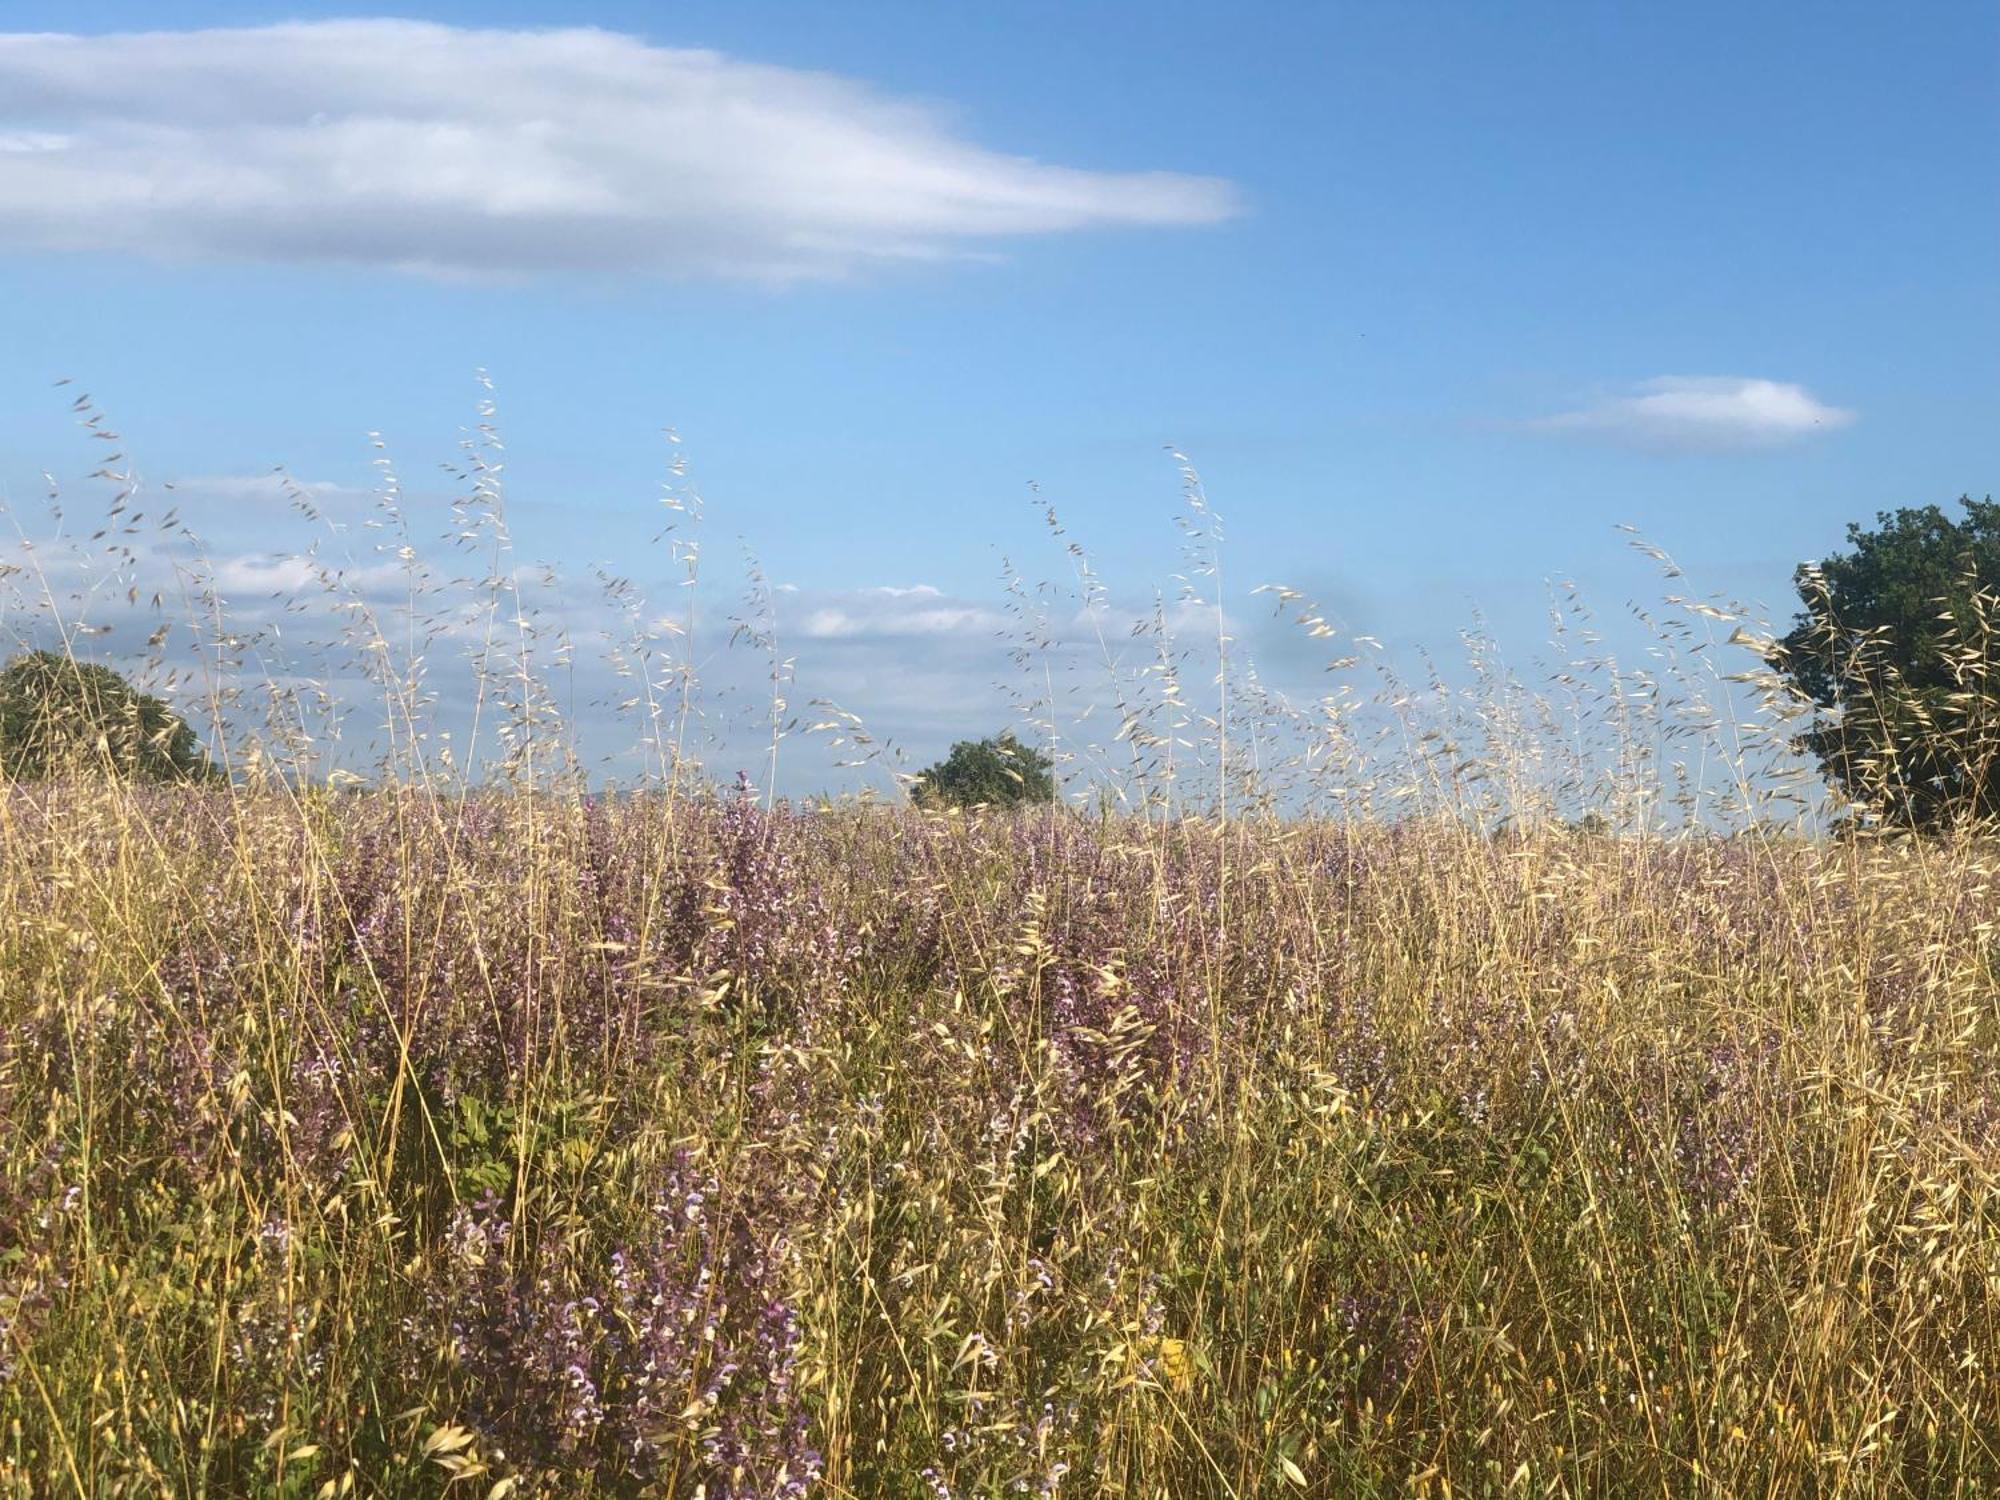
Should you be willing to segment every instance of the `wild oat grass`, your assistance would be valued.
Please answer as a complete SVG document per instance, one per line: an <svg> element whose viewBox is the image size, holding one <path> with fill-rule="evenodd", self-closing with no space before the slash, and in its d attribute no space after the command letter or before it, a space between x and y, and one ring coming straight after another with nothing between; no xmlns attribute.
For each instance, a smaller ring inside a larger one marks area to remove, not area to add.
<svg viewBox="0 0 2000 1500"><path fill-rule="evenodd" d="M1492 667L1479 692L1391 683L1374 703L1287 704L1232 649L1208 509L1190 475L1190 535L1213 645L1205 664L1174 644L1164 601L1128 657L1097 632L1117 734L1103 747L1064 723L1046 611L1022 590L1022 717L1073 776L1120 767L1099 813L951 814L862 804L789 805L771 795L790 675L761 578L748 636L769 665L763 785L711 792L688 762L694 616L662 646L619 579L633 706L659 767L638 791L591 793L556 727L533 627L507 590L494 464L475 455L461 536L490 558L473 615L485 715L507 750L477 777L425 738L421 630L357 612L359 668L380 690L390 758L372 779L273 772L315 748L299 695L272 730L216 744L232 783L158 788L98 778L15 785L0 801L0 1489L24 1495L554 1496L1985 1495L2000 1487L2000 1243L1994 846L1981 840L1839 841L1716 812L1779 800L1706 649L1721 609L1681 609L1640 672L1601 662L1572 600L1570 664L1538 695ZM827 707L824 728L877 755L855 716ZM1583 795L1609 813L1582 832L1553 816ZM1280 594L1312 637L1334 629L1295 595ZM197 571L191 629L221 615ZM1072 548L1085 608L1106 593ZM1661 758L1694 731L1717 754Z"/></svg>
<svg viewBox="0 0 2000 1500"><path fill-rule="evenodd" d="M1480 836L1460 828L976 818L763 809L752 801L144 792L102 787L19 789L0 807L0 1097L10 1141L4 1180L5 1475L20 1494L438 1493L454 1481L499 1494L733 1494L1982 1493L2000 1481L1992 1424L2000 1243L1989 849Z"/></svg>

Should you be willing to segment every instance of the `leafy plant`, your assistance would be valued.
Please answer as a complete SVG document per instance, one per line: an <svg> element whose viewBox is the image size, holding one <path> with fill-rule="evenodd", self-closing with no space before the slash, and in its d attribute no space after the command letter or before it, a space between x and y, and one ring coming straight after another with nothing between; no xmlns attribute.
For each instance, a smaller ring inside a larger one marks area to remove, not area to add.
<svg viewBox="0 0 2000 1500"><path fill-rule="evenodd" d="M158 697L141 692L109 668L45 650L18 655L0 673L0 773L16 781L80 771L141 780L166 781L210 779L218 775L200 749L193 729Z"/></svg>
<svg viewBox="0 0 2000 1500"><path fill-rule="evenodd" d="M1804 604L1792 631L1776 647L1775 662L1794 687L1822 711L1799 741L1846 797L1891 825L1930 830L1970 817L1986 819L2000 812L2000 782L1993 773L2000 742L2000 638L2000 504L1965 498L1957 521L1935 506L1881 513L1873 530L1850 524L1847 552L1798 569L1794 580Z"/></svg>
<svg viewBox="0 0 2000 1500"><path fill-rule="evenodd" d="M1002 807L1050 803L1056 795L1052 760L1040 751L1020 743L1009 730L995 737L954 743L948 757L919 773L911 792L920 807L988 805Z"/></svg>

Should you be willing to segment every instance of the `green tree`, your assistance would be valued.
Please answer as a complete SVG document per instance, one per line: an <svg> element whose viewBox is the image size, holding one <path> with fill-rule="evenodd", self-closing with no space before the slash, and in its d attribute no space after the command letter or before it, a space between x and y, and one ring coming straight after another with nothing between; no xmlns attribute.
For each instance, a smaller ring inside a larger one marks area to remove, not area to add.
<svg viewBox="0 0 2000 1500"><path fill-rule="evenodd" d="M1050 803L1056 791L1052 760L1036 749L1021 744L1009 730L995 737L954 743L947 757L919 774L912 786L912 797L923 807L992 805L1002 807Z"/></svg>
<svg viewBox="0 0 2000 1500"><path fill-rule="evenodd" d="M1773 654L1774 664L1820 711L1799 742L1846 797L1893 826L1932 831L1967 818L2000 814L2000 592L2000 504L1963 497L1960 520L1935 505L1880 513L1872 530L1853 523L1847 530L1848 551L1798 569L1794 581L1805 607Z"/></svg>
<svg viewBox="0 0 2000 1500"><path fill-rule="evenodd" d="M0 776L22 780L78 772L154 781L208 779L218 775L199 747L194 731L162 699L140 692L113 670L45 650L15 656L0 673Z"/></svg>

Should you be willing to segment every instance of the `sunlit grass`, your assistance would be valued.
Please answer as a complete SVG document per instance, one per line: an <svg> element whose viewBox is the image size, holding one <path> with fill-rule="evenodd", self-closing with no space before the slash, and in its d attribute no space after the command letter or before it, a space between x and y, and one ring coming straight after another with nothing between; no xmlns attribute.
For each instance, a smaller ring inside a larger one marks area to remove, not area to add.
<svg viewBox="0 0 2000 1500"><path fill-rule="evenodd" d="M1190 471L1188 593L1114 641L1106 591L1079 550L1068 597L1016 587L1018 715L1089 807L974 814L773 796L793 672L760 574L737 632L762 659L756 781L713 792L698 764L696 546L672 541L689 602L663 627L620 578L605 593L630 635L609 648L647 767L627 792L592 791L551 681L571 655L521 603L484 427L454 532L486 576L447 597L408 541L400 489L384 481L385 531L410 580L402 612L326 588L351 621L349 675L376 693L374 761L337 742L326 682L257 668L278 637L234 632L197 555L183 566L194 654L179 696L232 780L179 787L60 777L0 793L0 1494L1212 1496L1991 1494L2000 1257L1994 846L1980 840L1830 840L1798 813L1781 762L1789 707L1713 666L1720 607L1674 599L1643 669L1610 662L1570 599L1563 670L1530 692L1474 640L1472 680L1291 704L1261 682L1220 604L1219 532ZM40 552L34 637L79 655L141 559L114 536L103 573L68 597ZM1078 608L1102 672L1100 730L1078 722L1056 615ZM472 658L476 705L448 739L427 673L444 637ZM891 775L895 759L850 712L821 705L819 729ZM1340 633L1296 594L1278 594L1310 639ZM1368 644L1339 639L1339 672L1366 671ZM674 525L698 521L699 501L673 489Z"/></svg>
<svg viewBox="0 0 2000 1500"><path fill-rule="evenodd" d="M454 1475L514 1493L829 1493L1072 1494L1982 1492L2000 1469L1990 1438L1994 1329L1992 876L1984 849L1482 836L1449 826L1207 825L763 810L743 802L165 792L17 790L0 825L0 993L4 993L6 1464L21 1493L437 1493ZM1229 927L1216 928L1228 841Z"/></svg>

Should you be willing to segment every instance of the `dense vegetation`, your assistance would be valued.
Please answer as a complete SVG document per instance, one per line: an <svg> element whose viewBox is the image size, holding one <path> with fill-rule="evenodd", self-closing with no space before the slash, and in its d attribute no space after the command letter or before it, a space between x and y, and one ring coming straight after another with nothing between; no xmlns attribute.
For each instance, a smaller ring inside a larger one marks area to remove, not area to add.
<svg viewBox="0 0 2000 1500"><path fill-rule="evenodd" d="M955 743L945 759L919 772L912 783L912 797L920 806L965 808L984 807L1004 808L1053 802L1056 792L1053 760L1033 747L1024 745L1008 730L994 737Z"/></svg>
<svg viewBox="0 0 2000 1500"><path fill-rule="evenodd" d="M732 637L760 656L759 789L705 790L696 496L668 494L687 613L663 626L626 579L608 578L615 702L645 756L637 791L591 794L571 730L572 637L523 597L488 423L468 446L448 574L428 564L392 476L375 507L395 588L304 557L326 593L238 622L186 525L156 512L142 543L128 485L96 538L0 567L0 615L42 639L148 641L132 677L202 706L203 740L158 699L66 654L25 656L0 682L0 1256L0 1495L1039 1497L1990 1494L2000 1489L2000 1022L1993 843L1960 816L1987 795L1986 557L1939 516L1903 512L1801 581L1808 612L1784 640L1729 601L1672 596L1644 662L1620 664L1572 598L1558 612L1557 666L1530 688L1475 637L1468 673L1413 686L1289 590L1277 604L1329 657L1324 698L1293 704L1232 647L1211 510L1185 469L1183 596L1126 619L1051 512L1074 592L1011 581L1023 741L969 742L913 777L853 713L819 702L812 731L913 796L794 807L773 797L792 688L769 587L757 575ZM170 552L189 604L185 642L115 607L151 595ZM1079 702L1057 622L1074 608L1103 660L1102 692ZM450 652L461 651L479 711L447 723Z"/></svg>
<svg viewBox="0 0 2000 1500"><path fill-rule="evenodd" d="M201 780L213 775L194 730L157 696L142 693L110 668L44 649L22 653L0 669L0 777L25 780L76 772L155 781Z"/></svg>
<svg viewBox="0 0 2000 1500"><path fill-rule="evenodd" d="M2000 815L2000 555L2000 504L1965 497L1957 520L1935 505L1880 514L1875 528L1848 527L1848 551L1799 568L1796 583L1804 607L1774 657L1795 688L1822 711L1802 742L1840 792L1885 826L1934 831L1968 818L1989 822Z"/></svg>
<svg viewBox="0 0 2000 1500"><path fill-rule="evenodd" d="M1483 835L1461 824L1207 823L762 808L753 802L374 792L327 799L99 786L20 788L0 803L0 1097L0 1470L24 1493L438 1494L456 1477L476 1494L1007 1495L1989 1493L2000 1483L1996 1055L1992 864L1983 846Z"/></svg>

